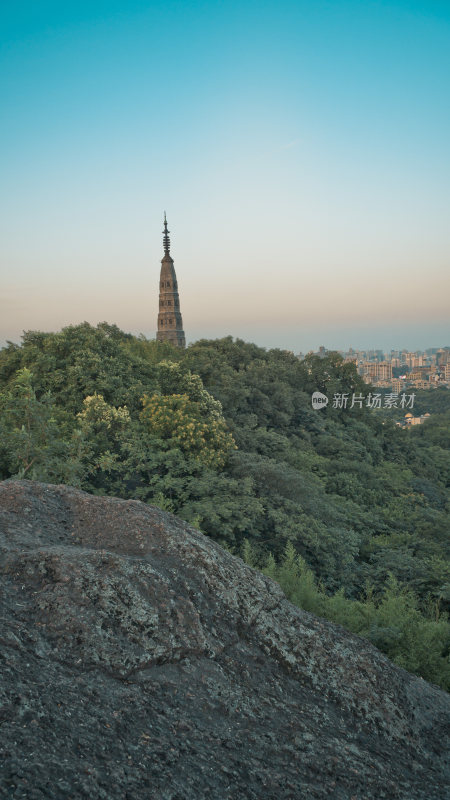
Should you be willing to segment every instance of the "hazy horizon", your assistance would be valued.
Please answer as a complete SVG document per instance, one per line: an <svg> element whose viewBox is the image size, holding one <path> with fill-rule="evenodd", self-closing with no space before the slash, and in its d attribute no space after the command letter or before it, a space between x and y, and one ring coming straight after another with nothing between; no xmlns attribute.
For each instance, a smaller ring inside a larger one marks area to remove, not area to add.
<svg viewBox="0 0 450 800"><path fill-rule="evenodd" d="M434 341L420 338L420 333L416 330L408 336L402 336L401 330L393 342L387 338L380 338L376 341L371 339L368 332L361 331L359 336L356 328L348 332L329 331L322 327L323 337L318 339L313 330L309 332L281 330L273 334L272 339L268 338L264 331L249 328L236 331L211 327L203 329L196 327L187 333L186 342L188 346L201 339L216 339L231 336L235 339L241 339L267 349L279 348L291 351L297 354L301 352L305 354L311 351L318 351L320 346L324 346L327 350L346 351L351 347L355 350L382 350L388 354L391 350L425 351L430 348L450 347L444 325L442 329L444 338ZM132 329L121 328L127 333L131 333L136 336L143 335L148 339L156 338L156 330L145 331L138 328ZM104 322L111 324L117 324L113 319L108 320L81 320L69 322L61 327L80 324L84 321L94 325ZM0 348L6 347L7 341L20 344L23 332L14 337L8 337L0 342ZM55 332L60 329L30 328L26 330L39 330L43 332ZM404 344L404 339L408 340L411 344ZM428 336L429 332L424 330L424 335Z"/></svg>
<svg viewBox="0 0 450 800"><path fill-rule="evenodd" d="M22 330L56 330L66 325L107 320L130 332L154 336L156 327L163 212L167 211L187 341L231 335L259 344L306 352L323 345L331 349L421 349L443 346L450 340L450 225L450 107L446 99L450 66L450 5L439 2L293 2L198 3L82 0L61 5L45 0L39 3L24 2L1 7L0 61L3 78L2 101L1 275L0 342L19 340Z"/></svg>

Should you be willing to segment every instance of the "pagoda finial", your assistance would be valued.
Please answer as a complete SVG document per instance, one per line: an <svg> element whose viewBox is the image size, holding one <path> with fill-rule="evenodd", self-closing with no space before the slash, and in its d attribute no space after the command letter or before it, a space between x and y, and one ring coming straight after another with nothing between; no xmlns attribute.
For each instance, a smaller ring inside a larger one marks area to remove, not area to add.
<svg viewBox="0 0 450 800"><path fill-rule="evenodd" d="M167 226L166 212L164 212L164 228L163 235L164 233L163 239L164 251L166 255L169 255L170 251L170 243L169 232Z"/></svg>

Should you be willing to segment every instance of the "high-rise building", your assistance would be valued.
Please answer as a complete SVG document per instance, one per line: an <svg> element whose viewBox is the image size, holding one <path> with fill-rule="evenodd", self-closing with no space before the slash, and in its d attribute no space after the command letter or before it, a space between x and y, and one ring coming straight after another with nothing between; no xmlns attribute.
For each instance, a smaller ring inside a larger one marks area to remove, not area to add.
<svg viewBox="0 0 450 800"><path fill-rule="evenodd" d="M392 387L392 391L398 394L399 394L404 391L405 386L405 382L404 380L398 379L393 378L392 381L391 385Z"/></svg>
<svg viewBox="0 0 450 800"><path fill-rule="evenodd" d="M368 379L371 381L390 381L392 378L392 365L387 362L376 362L366 361L361 366L359 370L363 377Z"/></svg>
<svg viewBox="0 0 450 800"><path fill-rule="evenodd" d="M164 226L163 237L164 255L161 262L159 301L159 309L157 325L157 340L162 341L168 341L179 347L185 347L185 337L180 309L180 305L177 282L173 259L170 255L170 245L169 232L167 226L166 214L164 212Z"/></svg>

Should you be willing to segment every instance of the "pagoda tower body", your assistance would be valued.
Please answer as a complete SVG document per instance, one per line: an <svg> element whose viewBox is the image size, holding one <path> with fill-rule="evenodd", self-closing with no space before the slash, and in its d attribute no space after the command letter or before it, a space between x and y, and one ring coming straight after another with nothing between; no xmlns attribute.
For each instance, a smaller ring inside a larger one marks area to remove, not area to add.
<svg viewBox="0 0 450 800"><path fill-rule="evenodd" d="M167 226L166 214L164 214L164 229L163 234L164 256L161 262L159 301L159 309L157 327L157 340L162 341L168 341L176 346L185 348L185 337L181 315L177 281L174 266L174 262L170 254L170 245L169 232Z"/></svg>

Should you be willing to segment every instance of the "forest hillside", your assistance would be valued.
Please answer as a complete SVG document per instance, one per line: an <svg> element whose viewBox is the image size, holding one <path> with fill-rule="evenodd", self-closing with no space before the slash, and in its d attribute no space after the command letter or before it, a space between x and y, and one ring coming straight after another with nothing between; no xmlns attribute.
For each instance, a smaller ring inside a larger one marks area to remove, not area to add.
<svg viewBox="0 0 450 800"><path fill-rule="evenodd" d="M450 686L448 609L450 602L449 538L450 392L442 388L417 399L424 406L431 403L429 421L409 431L395 426L396 412L379 414L368 407L312 409L311 393L367 395L369 390L351 365L334 352L323 358L309 356L302 361L286 351L265 349L229 337L219 340L202 340L183 350L121 332L116 326L103 323L94 328L86 323L54 333L27 332L20 345L10 344L0 351L0 479L15 477L75 486L93 494L143 500L177 515L279 582L290 600L367 638L399 665L449 690Z"/></svg>

